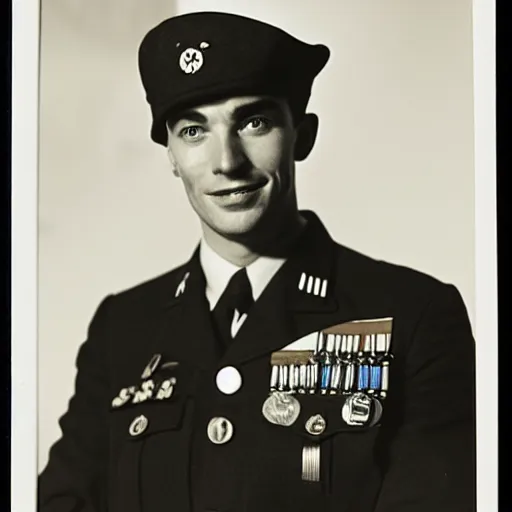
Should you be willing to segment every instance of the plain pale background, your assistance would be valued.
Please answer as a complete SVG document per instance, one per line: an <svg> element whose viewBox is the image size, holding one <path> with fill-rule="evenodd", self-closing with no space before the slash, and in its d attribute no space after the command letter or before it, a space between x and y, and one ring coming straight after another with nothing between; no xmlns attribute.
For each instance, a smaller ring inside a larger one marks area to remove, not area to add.
<svg viewBox="0 0 512 512"><path fill-rule="evenodd" d="M458 286L475 323L473 122L471 0L345 0L229 2L216 0L214 9L245 14L275 24L310 43L325 43L332 51L330 61L315 83L309 109L320 116L319 140L309 159L298 166L298 191L300 207L316 210L336 240L374 257L410 266ZM188 259L199 237L199 227L178 180L170 173L164 149L152 143L148 134L150 117L138 75L136 56L139 41L152 26L173 14L212 8L213 2L193 0L140 2L136 0L88 0L42 0L39 201L39 316L38 433L39 469L46 465L48 448L61 433L56 420L64 412L73 389L76 353L95 309L102 297L164 272Z"/></svg>

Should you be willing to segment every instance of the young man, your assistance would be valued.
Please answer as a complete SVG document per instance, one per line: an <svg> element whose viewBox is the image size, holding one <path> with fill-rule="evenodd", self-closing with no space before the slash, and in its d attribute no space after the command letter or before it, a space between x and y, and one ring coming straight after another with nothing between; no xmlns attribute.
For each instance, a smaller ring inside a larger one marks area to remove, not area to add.
<svg viewBox="0 0 512 512"><path fill-rule="evenodd" d="M295 162L306 158L314 146L319 119L305 111L314 79L329 59L326 46L306 44L272 26L238 16L215 13L197 13L168 19L150 31L140 46L140 71L153 116L152 139L167 148L173 172L180 179L202 226L203 238L189 262L165 275L104 300L91 323L88 338L79 351L76 391L61 422L63 436L51 449L49 463L39 479L40 510L47 512L231 511L462 512L474 510L474 342L465 308L457 289L412 270L371 259L334 242L315 214L298 210L295 186Z"/></svg>

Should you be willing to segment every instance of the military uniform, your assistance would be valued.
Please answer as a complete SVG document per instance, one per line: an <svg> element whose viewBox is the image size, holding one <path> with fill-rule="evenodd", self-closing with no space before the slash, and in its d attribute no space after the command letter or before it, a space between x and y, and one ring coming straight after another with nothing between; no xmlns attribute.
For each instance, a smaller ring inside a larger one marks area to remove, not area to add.
<svg viewBox="0 0 512 512"><path fill-rule="evenodd" d="M297 248L257 300L231 346L222 356L216 353L202 270L196 253L187 264L159 278L103 301L90 325L89 336L79 353L76 393L61 423L64 436L51 450L50 461L40 480L41 511L107 511L111 512L208 511L301 511L322 510L366 512L473 511L474 475L474 344L466 311L457 289L409 269L376 261L333 242L317 218L310 215L309 225ZM296 394L302 408L298 419L290 426L275 425L262 416L262 407L270 392L272 354L311 333L352 320L393 319L388 393L379 422L373 426L349 426L340 415L349 394ZM113 408L112 403L122 389L140 385L142 371L154 354L162 354L162 361L179 363L172 367L173 392L168 399L149 399ZM303 480L302 456L305 445L320 446L320 481ZM217 445L208 438L208 423L215 417L227 418L233 427L231 440ZM218 390L217 374L225 367L234 367L241 375L241 386L229 395ZM298 288L303 274L328 282L325 297ZM318 436L305 429L307 420L318 413L326 420L325 430ZM148 420L139 433L133 430L133 421L142 416Z"/></svg>
<svg viewBox="0 0 512 512"><path fill-rule="evenodd" d="M97 310L78 356L76 391L60 423L63 437L52 447L48 464L39 479L39 509L43 512L259 512L264 511L409 512L467 512L474 510L474 343L465 307L457 290L419 272L372 259L334 242L316 215L304 211L307 224L295 246L249 310L232 343L225 349L219 344L206 295L205 277L197 249L188 263L162 276L104 300ZM206 29L194 31L193 15L178 22L164 22L141 46L142 60L156 52L160 66L179 61L184 75L195 75L210 57L187 52L189 43L171 55L184 33L215 60L215 47L230 52L221 23L233 24L239 32L247 33L247 21L238 22L228 15L207 16ZM140 65L153 113L152 139L164 145L163 119L176 95L189 102L200 81L187 91L185 77L163 87L147 68ZM305 47L257 24L267 34L261 45L275 38L271 48L299 48L303 58L284 59L287 76L294 76L288 65L299 61L312 77L326 62L325 46ZM223 85L213 71L204 75L212 90ZM296 105L308 100L309 87L302 87ZM266 63L277 55L267 51ZM232 51L255 52L250 47ZM175 93L162 99L171 88ZM176 26L178 35L167 29Z"/></svg>

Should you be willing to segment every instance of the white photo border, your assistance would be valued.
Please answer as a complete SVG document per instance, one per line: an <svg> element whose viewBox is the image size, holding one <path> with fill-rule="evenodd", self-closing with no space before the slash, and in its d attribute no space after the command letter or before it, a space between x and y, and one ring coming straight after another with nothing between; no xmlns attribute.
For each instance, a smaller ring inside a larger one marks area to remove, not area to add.
<svg viewBox="0 0 512 512"><path fill-rule="evenodd" d="M496 52L495 37L496 33L495 14L496 8L494 0L473 0L473 60L474 96L475 195L476 320L475 325L476 353L477 465L477 512L498 511L498 378L497 279L497 243L496 152Z"/></svg>
<svg viewBox="0 0 512 512"><path fill-rule="evenodd" d="M40 9L39 0L25 0L12 2L12 204L11 227L12 231L11 254L12 281L11 296L11 358L12 364L11 421L11 511L36 511L37 473L37 249L38 132Z"/></svg>

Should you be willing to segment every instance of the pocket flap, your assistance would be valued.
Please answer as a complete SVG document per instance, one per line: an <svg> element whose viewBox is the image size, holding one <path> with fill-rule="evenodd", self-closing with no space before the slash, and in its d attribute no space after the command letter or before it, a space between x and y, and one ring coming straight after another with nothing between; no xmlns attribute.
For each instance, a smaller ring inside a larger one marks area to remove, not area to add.
<svg viewBox="0 0 512 512"><path fill-rule="evenodd" d="M169 402L145 402L125 410L112 411L111 414L116 417L118 427L125 433L127 438L134 441L137 441L155 433L171 430L179 430L182 425L186 404L186 399Z"/></svg>
<svg viewBox="0 0 512 512"><path fill-rule="evenodd" d="M382 400L362 393L354 393L346 395L331 396L327 395L294 395L300 404L300 413L296 421L291 425L291 429L297 434L311 441L318 442L328 438L333 435L342 432L348 432L357 433L364 432L379 426L382 412Z"/></svg>

